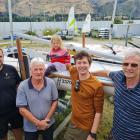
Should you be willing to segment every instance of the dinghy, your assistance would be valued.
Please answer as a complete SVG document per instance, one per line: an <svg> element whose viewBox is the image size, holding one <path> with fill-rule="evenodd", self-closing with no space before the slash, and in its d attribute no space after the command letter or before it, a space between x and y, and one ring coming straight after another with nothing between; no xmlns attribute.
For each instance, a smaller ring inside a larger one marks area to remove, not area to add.
<svg viewBox="0 0 140 140"><path fill-rule="evenodd" d="M59 90L71 90L71 84L70 75L68 71L62 69L63 65L63 64L59 66L59 68L56 66L60 64L59 63L55 62L57 63L53 63L54 66L55 64L57 71L58 72L54 72L49 75L49 77L53 79L54 80L56 85ZM98 70L109 70L114 71L121 70L121 66L117 64L111 64L103 62L99 62L93 61L91 65L90 70L91 73ZM97 78L103 85L104 90L105 94L112 95L114 95L114 90L113 83L109 78L105 77L97 77Z"/></svg>

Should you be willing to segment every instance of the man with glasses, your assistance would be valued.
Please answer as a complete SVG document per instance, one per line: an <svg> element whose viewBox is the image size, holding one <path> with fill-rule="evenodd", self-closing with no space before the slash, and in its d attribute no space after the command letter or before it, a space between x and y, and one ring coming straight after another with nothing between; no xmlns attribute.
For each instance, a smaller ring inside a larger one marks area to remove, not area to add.
<svg viewBox="0 0 140 140"><path fill-rule="evenodd" d="M137 50L133 50L126 53L122 65L122 71L112 72L106 71L102 71L96 72L93 74L97 75L104 76L109 76L112 80L114 83L115 90L114 103L114 109L113 126L112 130L107 140L140 140L140 54Z"/></svg>
<svg viewBox="0 0 140 140"><path fill-rule="evenodd" d="M67 69L69 70L72 83L71 98L72 110L72 114L70 123L66 132L63 140L96 140L96 134L101 118L101 116L103 108L104 96L102 84L93 76L90 74L89 70L92 60L88 53L82 51L75 55L75 66L71 65L70 64L66 65Z"/></svg>

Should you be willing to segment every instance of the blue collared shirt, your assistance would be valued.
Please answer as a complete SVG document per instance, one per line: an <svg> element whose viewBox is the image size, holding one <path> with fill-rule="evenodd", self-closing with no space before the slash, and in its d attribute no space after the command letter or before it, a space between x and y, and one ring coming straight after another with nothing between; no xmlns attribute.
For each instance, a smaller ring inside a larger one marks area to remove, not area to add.
<svg viewBox="0 0 140 140"><path fill-rule="evenodd" d="M109 75L109 77L113 80L115 89L114 105L114 109L113 128L113 134L114 140L140 140L140 83L136 84L138 85L132 89L127 89L126 82L126 78L122 71L117 71L119 72L111 72Z"/></svg>
<svg viewBox="0 0 140 140"><path fill-rule="evenodd" d="M17 97L16 102L17 107L26 107L37 119L42 120L46 117L51 107L53 101L57 100L58 98L58 92L55 84L53 80L49 78L45 77L44 82L44 87L39 91L34 88L32 84L31 79L24 80L19 86L18 89ZM24 119L24 131L30 132L34 132L38 130L37 129L36 126L29 121L25 118ZM54 122L54 119L53 117L50 124L51 126Z"/></svg>

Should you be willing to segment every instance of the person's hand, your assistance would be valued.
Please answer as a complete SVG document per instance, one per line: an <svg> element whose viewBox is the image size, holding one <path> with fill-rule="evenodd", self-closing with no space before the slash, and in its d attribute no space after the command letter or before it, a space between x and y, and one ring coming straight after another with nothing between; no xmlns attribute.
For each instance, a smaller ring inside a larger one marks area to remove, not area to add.
<svg viewBox="0 0 140 140"><path fill-rule="evenodd" d="M50 119L46 118L45 121L47 125L47 129L50 125Z"/></svg>
<svg viewBox="0 0 140 140"><path fill-rule="evenodd" d="M89 135L88 134L87 140L97 140L93 138Z"/></svg>
<svg viewBox="0 0 140 140"><path fill-rule="evenodd" d="M42 120L38 122L37 126L36 126L38 130L44 130L48 128L49 126L49 124L45 121L47 120Z"/></svg>

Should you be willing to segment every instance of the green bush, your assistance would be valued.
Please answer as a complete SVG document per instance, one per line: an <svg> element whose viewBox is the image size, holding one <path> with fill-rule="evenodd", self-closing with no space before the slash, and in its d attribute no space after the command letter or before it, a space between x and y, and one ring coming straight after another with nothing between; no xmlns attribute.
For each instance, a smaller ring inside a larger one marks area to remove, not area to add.
<svg viewBox="0 0 140 140"><path fill-rule="evenodd" d="M34 31L28 31L24 33L30 35L31 35L35 36L36 34L36 32Z"/></svg>
<svg viewBox="0 0 140 140"><path fill-rule="evenodd" d="M91 37L96 38L98 38L99 34L99 31L97 30L91 30Z"/></svg>
<svg viewBox="0 0 140 140"><path fill-rule="evenodd" d="M56 34L55 33L61 30L59 29L47 29L47 28L43 30L43 34L44 36Z"/></svg>
<svg viewBox="0 0 140 140"><path fill-rule="evenodd" d="M67 109L62 112L56 113L55 118L56 121L55 126L56 128L63 122L67 115L69 115L71 111L71 107L68 107Z"/></svg>
<svg viewBox="0 0 140 140"><path fill-rule="evenodd" d="M117 17L114 19L114 24L123 24L123 20L121 18Z"/></svg>

